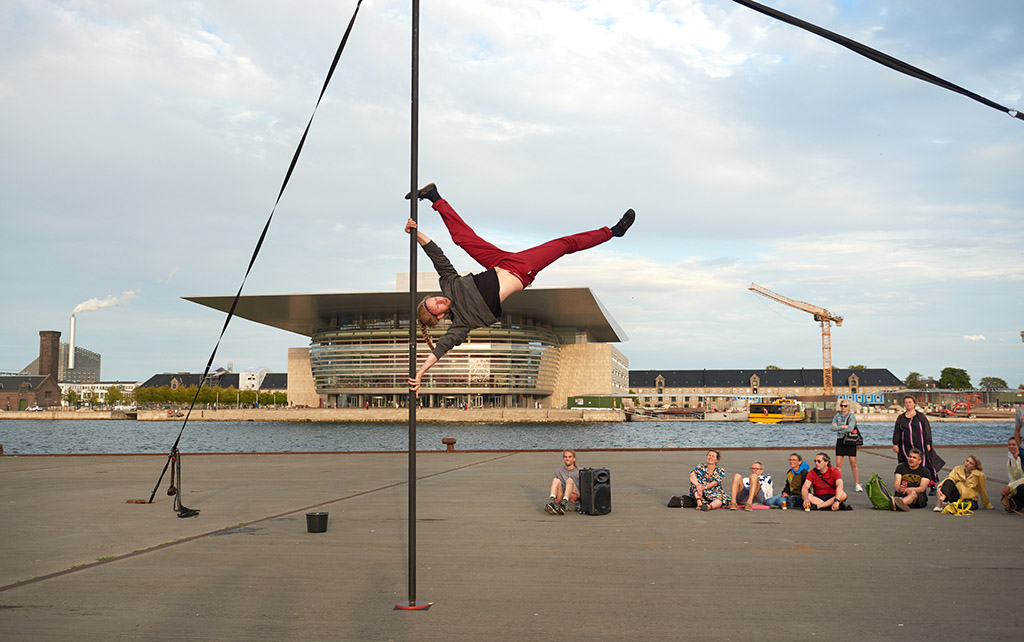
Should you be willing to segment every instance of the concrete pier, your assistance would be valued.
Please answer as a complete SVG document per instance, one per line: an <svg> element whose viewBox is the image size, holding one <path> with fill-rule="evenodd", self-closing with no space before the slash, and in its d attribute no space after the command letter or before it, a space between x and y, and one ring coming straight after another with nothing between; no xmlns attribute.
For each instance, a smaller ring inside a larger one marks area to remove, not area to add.
<svg viewBox="0 0 1024 642"><path fill-rule="evenodd" d="M162 484L153 504L127 504L128 499L148 499L167 456L0 456L0 630L6 640L548 640L564 638L614 640L1019 640L1024 621L1015 599L1024 571L1021 559L1024 517L1004 514L997 498L1005 480L1005 448L942 448L941 453L953 465L972 452L982 459L997 508L958 518L920 509L905 514L872 510L864 493L852 494L853 511L834 513L771 510L702 512L664 507L669 496L685 491L689 471L704 459L704 450L580 451L580 465L611 469L612 513L602 516L549 516L542 510L553 468L561 464L558 452L431 452L418 455L417 599L434 603L427 612L395 612L396 603L407 601L407 454L183 455L183 504L202 510L197 518L178 519ZM779 481L790 449L725 450L722 463L731 476L759 459ZM889 448L862 448L858 457L862 483L875 471L890 482L895 462ZM329 511L328 531L306 533L306 511Z"/></svg>

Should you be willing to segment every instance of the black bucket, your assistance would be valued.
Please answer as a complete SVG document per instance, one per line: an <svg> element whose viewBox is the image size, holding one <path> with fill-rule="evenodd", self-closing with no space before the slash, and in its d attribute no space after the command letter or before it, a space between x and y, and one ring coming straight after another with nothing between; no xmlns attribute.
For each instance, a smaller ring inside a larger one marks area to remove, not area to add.
<svg viewBox="0 0 1024 642"><path fill-rule="evenodd" d="M321 533L326 532L329 512L311 512L306 513L307 529L309 533Z"/></svg>

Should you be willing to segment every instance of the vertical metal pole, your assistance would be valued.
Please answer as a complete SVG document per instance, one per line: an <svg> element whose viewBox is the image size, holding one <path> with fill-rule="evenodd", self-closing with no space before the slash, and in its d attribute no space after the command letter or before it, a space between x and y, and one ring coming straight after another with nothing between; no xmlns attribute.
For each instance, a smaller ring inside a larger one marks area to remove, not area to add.
<svg viewBox="0 0 1024 642"><path fill-rule="evenodd" d="M408 484L408 603L397 608L412 609L422 609L430 605L416 605L416 419L417 395L409 392ZM417 222L418 201L416 194L418 190L418 75L419 23L419 0L412 0L411 93L411 146L410 169L410 217ZM417 266L418 246L417 235L414 231L410 236L409 361L409 377L414 377L417 369L416 347L417 337Z"/></svg>

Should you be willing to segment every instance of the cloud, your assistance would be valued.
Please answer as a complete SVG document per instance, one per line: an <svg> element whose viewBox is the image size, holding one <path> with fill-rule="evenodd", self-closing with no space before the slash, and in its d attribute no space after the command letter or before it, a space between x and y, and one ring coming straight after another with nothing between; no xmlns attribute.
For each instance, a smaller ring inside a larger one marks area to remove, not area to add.
<svg viewBox="0 0 1024 642"><path fill-rule="evenodd" d="M963 335L965 340L977 342L978 341L986 341L986 337L983 335Z"/></svg>
<svg viewBox="0 0 1024 642"><path fill-rule="evenodd" d="M170 282L174 275L180 271L180 267L174 266L165 278L157 278L157 283L165 284Z"/></svg>

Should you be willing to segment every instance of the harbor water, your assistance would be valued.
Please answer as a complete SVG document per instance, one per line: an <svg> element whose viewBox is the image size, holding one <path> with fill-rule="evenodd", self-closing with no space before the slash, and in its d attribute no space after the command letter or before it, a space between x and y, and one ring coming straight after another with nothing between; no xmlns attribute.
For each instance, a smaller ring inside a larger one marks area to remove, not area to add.
<svg viewBox="0 0 1024 642"><path fill-rule="evenodd" d="M511 450L665 448L763 448L780 447L833 449L836 437L827 424L754 424L743 422L660 422L476 424L431 422L417 424L417 450L444 450L443 437L456 438L456 450ZM407 423L191 422L185 428L179 447L183 453L323 452L405 451L409 444ZM0 420L0 443L7 455L30 454L61 454L168 453L182 426L180 422L142 422L119 420ZM1010 422L933 423L933 441L937 445L1004 444L1014 430ZM886 424L861 424L866 445L891 445L892 426Z"/></svg>

